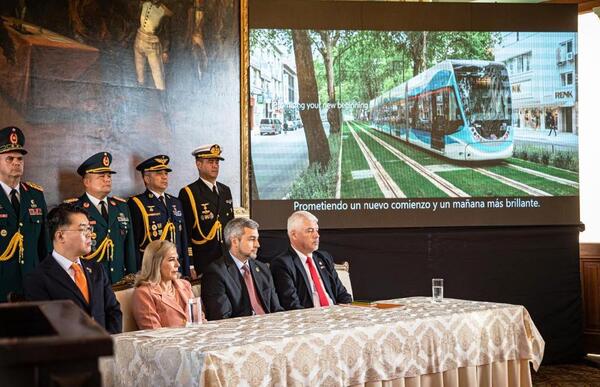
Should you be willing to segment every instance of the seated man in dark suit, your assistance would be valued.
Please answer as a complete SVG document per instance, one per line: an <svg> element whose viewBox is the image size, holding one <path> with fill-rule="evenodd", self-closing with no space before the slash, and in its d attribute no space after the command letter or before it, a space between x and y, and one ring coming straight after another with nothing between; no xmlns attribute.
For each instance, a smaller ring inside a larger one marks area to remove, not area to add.
<svg viewBox="0 0 600 387"><path fill-rule="evenodd" d="M119 304L111 287L109 279L102 265L96 262L80 259L90 252L92 228L85 210L71 204L63 203L49 212L48 217L49 233L53 241L53 252L45 258L25 280L24 286L26 299L33 301L54 300L71 300L102 326L110 333L120 333L122 329L122 315Z"/></svg>
<svg viewBox="0 0 600 387"><path fill-rule="evenodd" d="M335 270L333 258L328 252L318 250L319 244L318 219L310 213L305 211L296 211L288 218L287 231L291 246L287 251L274 259L270 266L281 305L287 310L326 306L348 303L352 302L352 297L342 284Z"/></svg>
<svg viewBox="0 0 600 387"><path fill-rule="evenodd" d="M207 320L214 320L282 311L274 286L271 274L266 264L256 260L257 252L259 245L258 223L250 219L244 218L237 218L227 223L224 232L224 238L229 253L210 264L205 270L201 279L201 295L205 308Z"/></svg>

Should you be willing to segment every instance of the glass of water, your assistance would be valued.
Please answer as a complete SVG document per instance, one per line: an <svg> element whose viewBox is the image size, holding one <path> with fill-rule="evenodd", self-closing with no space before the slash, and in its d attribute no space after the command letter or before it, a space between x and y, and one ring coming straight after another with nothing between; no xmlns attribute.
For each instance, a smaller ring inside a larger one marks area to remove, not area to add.
<svg viewBox="0 0 600 387"><path fill-rule="evenodd" d="M188 317L187 326L194 326L202 323L201 299L200 297L196 297L188 299Z"/></svg>
<svg viewBox="0 0 600 387"><path fill-rule="evenodd" d="M432 280L432 298L433 302L440 302L443 300L444 294L444 280L439 278L435 278L433 279Z"/></svg>

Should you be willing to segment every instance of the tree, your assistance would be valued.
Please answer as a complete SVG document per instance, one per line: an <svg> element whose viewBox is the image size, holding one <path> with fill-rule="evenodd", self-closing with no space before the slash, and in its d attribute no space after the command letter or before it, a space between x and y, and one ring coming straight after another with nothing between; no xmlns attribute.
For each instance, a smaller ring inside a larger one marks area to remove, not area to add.
<svg viewBox="0 0 600 387"><path fill-rule="evenodd" d="M327 84L328 106L327 118L330 126L330 133L337 133L340 131L341 111L338 106L336 100L334 76L334 51L340 36L340 31L326 31L322 30L317 32L321 42L315 40L315 44L317 49L323 57L325 68L325 72Z"/></svg>
<svg viewBox="0 0 600 387"><path fill-rule="evenodd" d="M426 54L427 52L427 41L428 31L413 31L411 32L406 32L408 47L407 47L411 55L413 63L413 74L418 74L427 68Z"/></svg>
<svg viewBox="0 0 600 387"><path fill-rule="evenodd" d="M307 143L309 160L309 165L319 164L323 168L327 166L331 157L327 138L321 121L317 86L310 40L307 30L292 30L292 37L297 70L299 94L299 104L305 108L300 110L300 114L304 126Z"/></svg>

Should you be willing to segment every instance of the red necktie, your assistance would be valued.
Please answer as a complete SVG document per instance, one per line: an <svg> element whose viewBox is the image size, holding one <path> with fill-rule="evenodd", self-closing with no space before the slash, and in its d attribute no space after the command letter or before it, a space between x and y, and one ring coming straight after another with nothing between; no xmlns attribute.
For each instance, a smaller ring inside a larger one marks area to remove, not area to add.
<svg viewBox="0 0 600 387"><path fill-rule="evenodd" d="M307 260L306 262L310 272L311 277L318 295L320 304L325 307L329 305L324 289L323 289L319 275L314 265L313 261L311 257L307 256Z"/></svg>
<svg viewBox="0 0 600 387"><path fill-rule="evenodd" d="M244 264L242 267L244 281L246 285L250 300L251 305L256 315L261 315L266 314L258 298L253 282L252 276L249 268L247 264Z"/></svg>

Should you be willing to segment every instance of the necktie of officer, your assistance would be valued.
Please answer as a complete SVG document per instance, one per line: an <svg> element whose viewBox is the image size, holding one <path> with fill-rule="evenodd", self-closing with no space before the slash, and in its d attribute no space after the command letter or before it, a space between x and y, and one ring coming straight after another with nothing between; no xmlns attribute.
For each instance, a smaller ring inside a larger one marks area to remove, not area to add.
<svg viewBox="0 0 600 387"><path fill-rule="evenodd" d="M217 189L216 184L214 184L212 188L212 192L216 195L218 196L219 195Z"/></svg>
<svg viewBox="0 0 600 387"><path fill-rule="evenodd" d="M10 193L10 197L11 203L18 217L20 213L20 203L17 190L13 188Z"/></svg>
<svg viewBox="0 0 600 387"><path fill-rule="evenodd" d="M108 223L108 212L106 207L106 203L104 201L100 201L101 214L107 223Z"/></svg>
<svg viewBox="0 0 600 387"><path fill-rule="evenodd" d="M244 281L249 295L251 305L256 315L261 315L266 314L258 298L253 282L249 267L245 263L242 267Z"/></svg>
<svg viewBox="0 0 600 387"><path fill-rule="evenodd" d="M82 294L87 303L89 304L89 293L86 279L82 269L80 265L74 262L71 266L72 271L73 269L75 282Z"/></svg>
<svg viewBox="0 0 600 387"><path fill-rule="evenodd" d="M329 303L321 282L319 275L314 265L313 261L311 257L307 256L307 260L306 262L310 272L311 277L318 295L320 304L322 306L329 306Z"/></svg>
<svg viewBox="0 0 600 387"><path fill-rule="evenodd" d="M163 204L165 208L167 208L166 199L165 201L165 197L166 196L163 195L159 196L159 201Z"/></svg>

